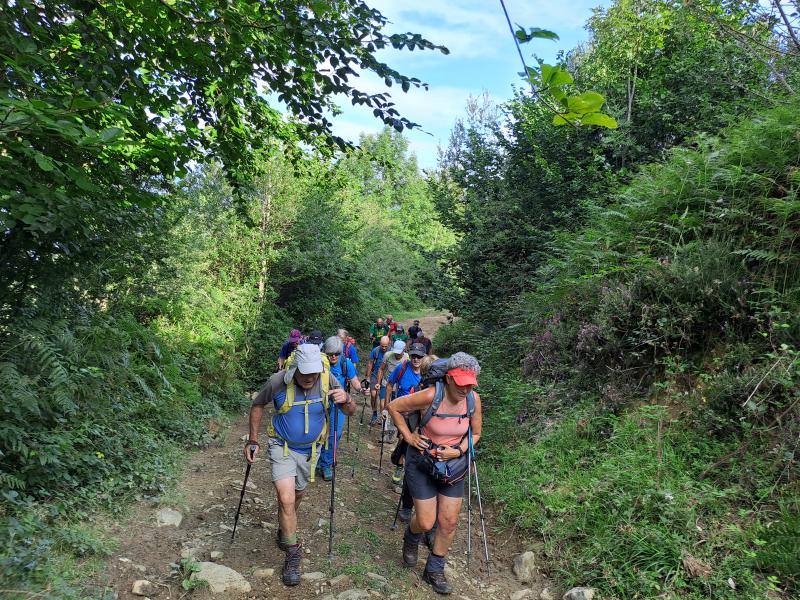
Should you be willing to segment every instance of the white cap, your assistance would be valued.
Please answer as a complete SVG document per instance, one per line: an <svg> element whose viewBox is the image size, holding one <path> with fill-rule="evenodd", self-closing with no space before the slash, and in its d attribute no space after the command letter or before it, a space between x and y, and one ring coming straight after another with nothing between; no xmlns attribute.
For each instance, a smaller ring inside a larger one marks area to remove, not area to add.
<svg viewBox="0 0 800 600"><path fill-rule="evenodd" d="M405 351L405 347L406 347L405 343L401 340L396 340L393 345L392 350L395 354L403 354Z"/></svg>
<svg viewBox="0 0 800 600"><path fill-rule="evenodd" d="M316 344L300 344L294 352L294 359L291 365L287 370L284 376L284 380L287 385L291 382L296 371L299 370L301 374L319 373L323 373L323 366L320 349Z"/></svg>

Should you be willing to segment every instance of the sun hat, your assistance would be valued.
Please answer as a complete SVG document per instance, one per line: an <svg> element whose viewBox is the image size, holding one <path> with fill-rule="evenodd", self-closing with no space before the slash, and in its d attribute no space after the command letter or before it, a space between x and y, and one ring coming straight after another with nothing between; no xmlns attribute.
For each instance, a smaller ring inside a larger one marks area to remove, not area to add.
<svg viewBox="0 0 800 600"><path fill-rule="evenodd" d="M424 357L427 353L425 348L423 344L416 343L411 346L411 348L408 353L411 356Z"/></svg>
<svg viewBox="0 0 800 600"><path fill-rule="evenodd" d="M480 372L481 368L477 359L473 356L463 352L454 353L448 360L447 367L447 374L451 376L457 385L461 386L470 385L477 386L477 376Z"/></svg>
<svg viewBox="0 0 800 600"><path fill-rule="evenodd" d="M289 341L294 343L299 342L302 336L301 332L297 329L292 329L289 336Z"/></svg>
<svg viewBox="0 0 800 600"><path fill-rule="evenodd" d="M392 347L392 351L396 354L401 354L405 352L405 344L402 340L398 340L396 341L395 341Z"/></svg>
<svg viewBox="0 0 800 600"><path fill-rule="evenodd" d="M287 370L284 376L284 381L288 386L291 382L297 370L302 374L323 373L323 364L319 347L314 344L300 344L294 352L294 358L292 364Z"/></svg>

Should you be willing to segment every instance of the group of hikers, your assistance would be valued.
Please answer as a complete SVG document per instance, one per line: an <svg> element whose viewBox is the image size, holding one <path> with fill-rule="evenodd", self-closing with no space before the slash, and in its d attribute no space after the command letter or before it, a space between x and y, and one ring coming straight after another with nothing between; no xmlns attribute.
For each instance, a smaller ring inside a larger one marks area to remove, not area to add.
<svg viewBox="0 0 800 600"><path fill-rule="evenodd" d="M474 391L481 368L476 358L460 351L445 360L432 355L432 344L416 321L407 329L388 315L373 322L368 331L372 348L363 380L359 379L357 342L342 328L326 339L316 330L304 337L299 330L293 329L278 356L278 369L254 398L250 411L249 435L243 450L249 466L264 443L278 502L277 545L286 552L281 581L289 587L300 583L303 552L297 531L298 508L308 485L319 474L326 481L335 480L337 449L348 418L357 413L357 404L350 392L369 392L372 413L368 423L371 430L380 429L381 470L384 446L397 442L389 458L395 467L392 477L393 488L400 494L395 519L407 524L403 538L402 561L407 568L417 565L419 544L424 541L429 551L422 578L438 593L449 594L452 590L445 576L445 558L453 540L474 453L473 448L481 437L482 419L480 396ZM273 413L267 424L268 437L260 443L261 423L266 405L272 405ZM331 517L335 507L331 488Z"/></svg>

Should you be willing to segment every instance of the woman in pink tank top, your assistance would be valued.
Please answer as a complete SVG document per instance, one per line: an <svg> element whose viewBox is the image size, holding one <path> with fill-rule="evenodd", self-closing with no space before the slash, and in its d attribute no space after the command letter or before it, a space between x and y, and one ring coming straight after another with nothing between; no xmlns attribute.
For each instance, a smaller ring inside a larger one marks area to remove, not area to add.
<svg viewBox="0 0 800 600"><path fill-rule="evenodd" d="M423 574L423 580L431 584L436 592L446 594L452 591L444 575L445 557L454 537L463 498L465 477L456 482L442 483L422 469L422 451L431 448L439 461L448 461L462 457L470 449L467 437L471 425L473 445L477 444L481 434L482 424L481 399L474 389L481 366L473 356L459 352L450 357L447 362L447 372L443 384L443 396L435 413L422 428L422 432L411 431L402 413L419 412L422 416L433 406L438 386L433 386L411 395L399 398L388 405L388 411L403 438L409 446L406 456L406 482L413 498L415 513L405 532L403 547L403 562L406 567L415 567L418 556L418 546L424 533L431 530L438 521L435 537ZM469 416L470 404L475 408Z"/></svg>

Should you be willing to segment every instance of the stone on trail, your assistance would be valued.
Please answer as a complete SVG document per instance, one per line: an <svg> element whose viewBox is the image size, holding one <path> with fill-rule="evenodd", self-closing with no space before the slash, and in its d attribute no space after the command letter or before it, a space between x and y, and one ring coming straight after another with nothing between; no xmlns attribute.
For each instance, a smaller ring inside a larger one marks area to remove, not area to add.
<svg viewBox="0 0 800 600"><path fill-rule="evenodd" d="M541 591L539 596L540 600L555 600L555 596L552 593L549 588L546 587Z"/></svg>
<svg viewBox="0 0 800 600"><path fill-rule="evenodd" d="M253 571L253 575L258 578L269 578L273 577L274 573L274 568L260 568Z"/></svg>
<svg viewBox="0 0 800 600"><path fill-rule="evenodd" d="M365 574L370 581L375 583L381 587L387 586L389 582L387 578L381 575L371 572Z"/></svg>
<svg viewBox="0 0 800 600"><path fill-rule="evenodd" d="M187 559L196 560L200 558L203 552L202 548L191 547L187 547L182 549L180 555L182 559Z"/></svg>
<svg viewBox="0 0 800 600"><path fill-rule="evenodd" d="M587 587L575 587L566 592L562 597L562 600L593 600L596 592L593 588Z"/></svg>
<svg viewBox="0 0 800 600"><path fill-rule="evenodd" d="M370 596L369 592L361 589L352 589L342 592L336 596L336 600L367 600Z"/></svg>
<svg viewBox="0 0 800 600"><path fill-rule="evenodd" d="M247 491L257 491L257 486L250 480L247 481L246 486L242 480L233 480L230 485L231 487L240 491L244 485Z"/></svg>
<svg viewBox="0 0 800 600"><path fill-rule="evenodd" d="M514 592L510 594L509 599L512 600L522 600L530 597L533 591L530 589L519 590Z"/></svg>
<svg viewBox="0 0 800 600"><path fill-rule="evenodd" d="M171 508L163 508L156 513L157 527L170 526L179 527L183 519L183 514L178 511Z"/></svg>
<svg viewBox="0 0 800 600"><path fill-rule="evenodd" d="M533 580L536 575L536 557L534 553L530 551L528 551L515 557L513 564L513 571L520 582L527 583Z"/></svg>
<svg viewBox="0 0 800 600"><path fill-rule="evenodd" d="M211 551L210 556L211 561L216 562L216 561L221 559L224 557L224 553L221 551Z"/></svg>
<svg viewBox="0 0 800 600"><path fill-rule="evenodd" d="M190 580L195 581L207 581L211 593L240 592L250 592L251 588L250 583L238 572L228 567L218 564L210 562L198 562L199 570L191 574Z"/></svg>
<svg viewBox="0 0 800 600"><path fill-rule="evenodd" d="M314 572L304 573L301 575L301 579L308 581L320 581L325 579L325 573L316 571L318 572Z"/></svg>
<svg viewBox="0 0 800 600"><path fill-rule="evenodd" d="M158 590L154 584L147 580L135 580L132 586L131 593L138 596L144 596L155 595Z"/></svg>
<svg viewBox="0 0 800 600"><path fill-rule="evenodd" d="M341 586L350 585L351 579L348 574L343 573L333 578L328 582L330 586L334 587Z"/></svg>

